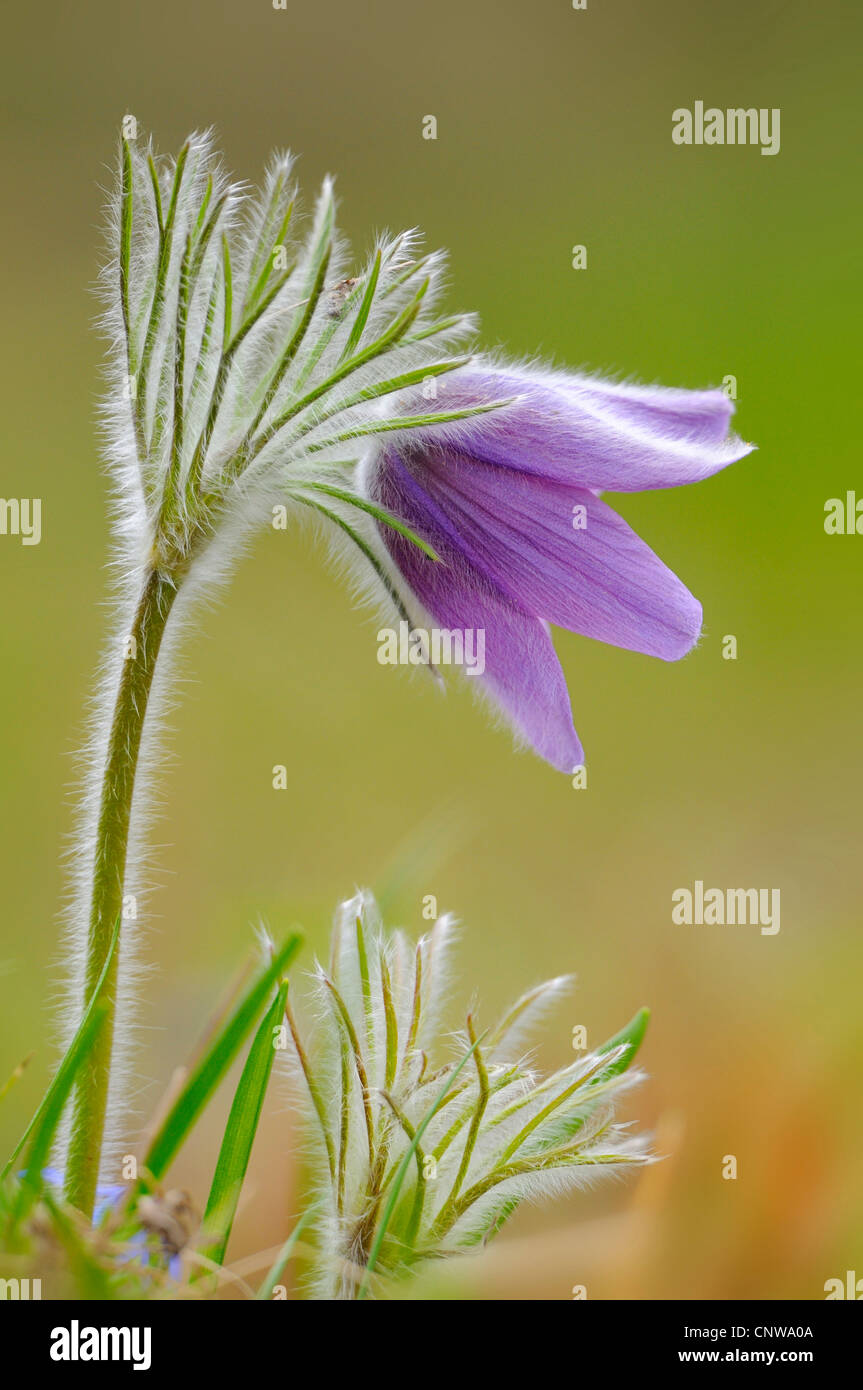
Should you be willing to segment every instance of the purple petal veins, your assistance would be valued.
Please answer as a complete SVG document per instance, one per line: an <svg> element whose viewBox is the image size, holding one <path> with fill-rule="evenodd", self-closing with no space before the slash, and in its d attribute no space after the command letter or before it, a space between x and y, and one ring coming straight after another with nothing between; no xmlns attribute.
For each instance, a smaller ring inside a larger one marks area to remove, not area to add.
<svg viewBox="0 0 863 1390"><path fill-rule="evenodd" d="M721 390L693 391L619 385L573 375L481 366L454 373L446 385L445 410L459 410L510 397L511 405L449 425L413 431L400 443L382 448L374 459L369 485L372 496L429 542L444 562L437 565L408 540L384 525L380 533L404 589L444 628L485 629L486 688L522 738L555 767L570 773L584 758L573 724L565 681L548 632L549 622L613 645L677 661L696 644L701 628L701 606L684 585L597 494L600 489L631 491L674 486L701 480L750 452L752 447L727 433L734 406ZM427 400L415 401L416 413L429 409Z"/></svg>

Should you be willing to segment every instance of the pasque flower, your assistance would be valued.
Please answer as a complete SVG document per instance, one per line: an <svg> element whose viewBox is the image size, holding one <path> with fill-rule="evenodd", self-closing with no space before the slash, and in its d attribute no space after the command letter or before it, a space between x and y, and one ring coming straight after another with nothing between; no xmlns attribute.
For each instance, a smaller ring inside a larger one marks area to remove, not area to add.
<svg viewBox="0 0 863 1390"><path fill-rule="evenodd" d="M556 767L569 772L583 762L583 751L573 725L565 680L548 631L548 623L621 647L674 661L686 654L700 637L701 606L682 583L599 495L601 489L624 493L697 482L747 454L752 447L727 433L733 405L721 390L691 391L615 384L591 377L475 361L450 377L439 391L451 410L511 397L494 413L410 434L399 443L377 448L367 465L366 484L372 497L427 541L442 563L436 563L392 528L381 526L381 537L404 589L442 628L485 631L486 687L522 739ZM417 396L414 409L427 410L427 401Z"/></svg>
<svg viewBox="0 0 863 1390"><path fill-rule="evenodd" d="M76 849L76 889L69 922L70 1005L64 1022L70 1040L105 969L104 996L109 1009L77 1090L71 1134L60 1155L68 1196L82 1211L91 1212L104 1150L117 1149L134 1017L146 789L171 649L196 600L227 575L249 532L291 510L309 509L342 539L348 538L377 585L399 603L381 560L356 524L385 514L354 490L352 472L368 441L392 426L392 403L401 391L454 370L469 360L453 346L473 326L467 316L436 316L434 306L442 265L440 254L421 256L414 233L380 238L361 274L349 275L345 250L336 233L333 188L327 179L303 233L290 156L275 156L259 189L228 182L208 135L192 135L175 159L160 157L146 141L123 133L115 193L109 209L109 255L103 277L105 327L110 341L103 419L114 501L115 560L119 591L112 636L87 748L87 779ZM453 419L452 411L423 414L423 424ZM112 957L111 944L118 919L123 922L122 941Z"/></svg>
<svg viewBox="0 0 863 1390"><path fill-rule="evenodd" d="M410 623L421 608L448 626L485 627L487 684L524 739L558 767L581 762L564 682L547 633L547 622L666 657L680 656L697 637L700 611L684 589L598 498L600 488L637 488L693 481L747 451L725 437L730 407L719 393L641 392L577 378L490 366L459 347L473 327L470 317L437 313L443 258L421 254L415 233L381 237L356 276L336 233L333 191L328 179L302 232L289 157L274 158L258 190L227 181L208 136L191 136L175 159L164 159L124 125L103 282L109 353L104 419L107 457L114 490L114 557L119 583L112 634L87 746L85 790L76 843L74 899L69 913L67 1039L74 1037L98 988L106 1011L77 1084L71 1124L59 1149L68 1199L90 1214L106 1153L121 1153L143 908L147 787L171 651L198 598L226 576L252 529L309 511L356 560L374 592ZM573 506L584 509L584 531L573 529Z"/></svg>
<svg viewBox="0 0 863 1390"><path fill-rule="evenodd" d="M317 967L312 997L316 1026L299 1025L292 1008L288 1009L294 1064L306 1091L315 1144L313 1166L318 1192L318 1255L314 1294L326 1298L351 1298L376 1292L381 1275L399 1279L429 1261L468 1252L492 1239L519 1204L583 1186L603 1172L617 1172L649 1161L647 1141L614 1118L620 1097L643 1077L631 1064L647 1026L647 1010L641 1010L625 1029L596 1050L578 1056L554 1073L541 1076L525 1055L525 1038L550 1007L569 992L573 977L557 977L524 993L493 1027L483 1030L471 1011L462 1032L445 1042L440 1035L458 926L449 915L442 916L414 947L400 931L386 931L372 896L362 893L342 904L336 915L329 965Z"/></svg>

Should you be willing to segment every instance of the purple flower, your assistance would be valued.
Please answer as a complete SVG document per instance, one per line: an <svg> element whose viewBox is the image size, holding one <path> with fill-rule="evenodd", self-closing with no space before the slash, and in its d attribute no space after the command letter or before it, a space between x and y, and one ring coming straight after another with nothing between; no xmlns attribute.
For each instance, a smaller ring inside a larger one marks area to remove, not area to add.
<svg viewBox="0 0 863 1390"><path fill-rule="evenodd" d="M550 623L617 646L675 661L691 650L701 633L702 607L681 582L599 496L600 490L637 491L697 482L751 452L752 446L727 433L734 406L721 390L692 391L616 384L578 375L527 368L502 368L479 360L451 375L445 386L446 413L506 399L502 408L444 425L418 426L376 452L365 478L369 497L425 539L444 563L438 563L389 525L378 528L397 575L396 585L443 629L485 630L485 687L522 740L558 769L569 772L583 762L583 750L573 725L566 683L549 634ZM407 408L418 416L430 410L428 400L414 398Z"/></svg>

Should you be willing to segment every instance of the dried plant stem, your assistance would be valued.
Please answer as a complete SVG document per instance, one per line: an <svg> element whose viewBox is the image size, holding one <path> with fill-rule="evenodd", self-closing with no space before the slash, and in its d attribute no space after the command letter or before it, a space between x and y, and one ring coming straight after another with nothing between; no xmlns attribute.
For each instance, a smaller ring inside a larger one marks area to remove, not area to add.
<svg viewBox="0 0 863 1390"><path fill-rule="evenodd" d="M130 821L141 740L154 673L166 625L177 594L176 585L152 569L146 574L129 636L128 655L122 667L115 701L100 796L89 914L89 930L81 1011L85 1008L103 968L118 917L122 915ZM68 1200L89 1217L92 1213L98 1179L108 1097L115 1024L118 960L124 944L122 934L103 990L108 1009L77 1088L64 1183Z"/></svg>

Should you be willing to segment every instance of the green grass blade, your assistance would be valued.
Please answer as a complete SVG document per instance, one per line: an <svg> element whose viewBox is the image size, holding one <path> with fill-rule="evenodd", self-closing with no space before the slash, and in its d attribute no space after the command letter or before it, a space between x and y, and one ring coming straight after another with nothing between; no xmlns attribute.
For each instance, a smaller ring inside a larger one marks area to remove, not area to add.
<svg viewBox="0 0 863 1390"><path fill-rule="evenodd" d="M288 984L283 981L253 1040L232 1104L203 1219L204 1241L202 1253L215 1263L222 1265L249 1161L275 1056L274 1031L280 1027L284 1016Z"/></svg>
<svg viewBox="0 0 863 1390"><path fill-rule="evenodd" d="M114 955L119 937L121 920L118 915L109 949L92 997L79 1026L59 1067L41 1102L0 1174L0 1182L9 1175L18 1156L31 1135L37 1130L41 1133L49 1111L53 1110L58 1092L63 1092L65 1099L74 1080L78 1067L86 1056L88 1047L94 1035L90 1032L92 1019L96 1012L101 992ZM57 1124L55 1120L54 1127L50 1132L49 1143ZM61 1107L57 1120L62 1112Z"/></svg>
<svg viewBox="0 0 863 1390"><path fill-rule="evenodd" d="M187 1082L152 1142L145 1158L144 1166L154 1179L160 1179L181 1146L208 1101L228 1070L262 1009L272 989L281 978L300 946L302 938L292 934L279 950L265 971L259 975L216 1035Z"/></svg>
<svg viewBox="0 0 863 1390"><path fill-rule="evenodd" d="M106 1001L98 999L88 1011L83 1025L66 1055L46 1096L47 1103L43 1104L41 1117L33 1132L27 1165L16 1205L15 1220L20 1221L27 1213L42 1189L42 1172L46 1165L58 1126L79 1070L86 1059L104 1019L108 1006Z"/></svg>
<svg viewBox="0 0 863 1390"><path fill-rule="evenodd" d="M305 1228L310 1222L317 1209L317 1204L313 1204L299 1219L290 1235L286 1240L268 1274L255 1295L256 1301L267 1301L271 1299L275 1288L285 1268L293 1253L300 1236Z"/></svg>

